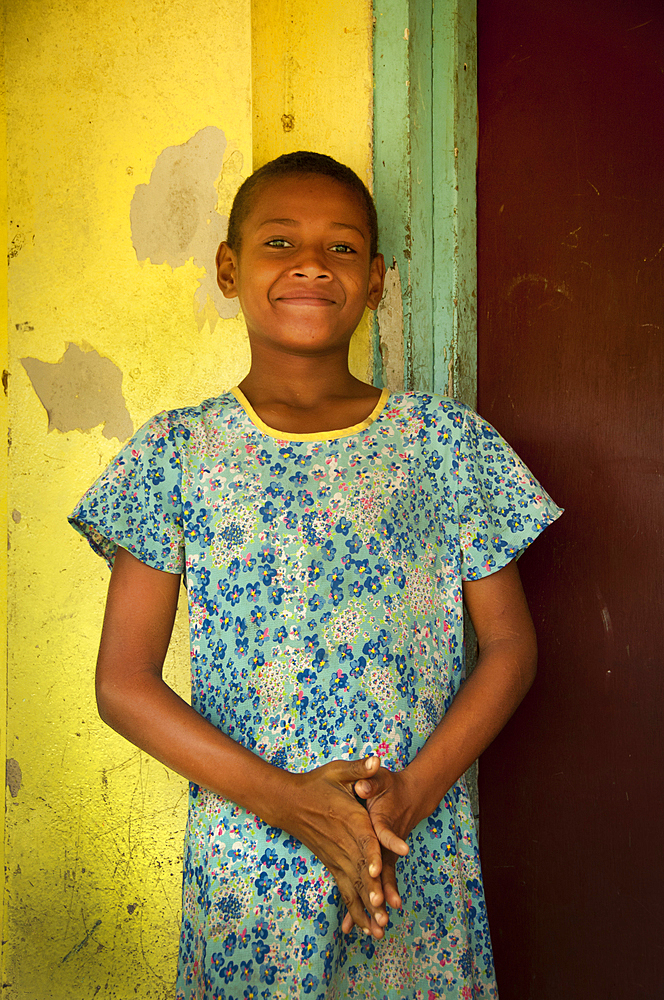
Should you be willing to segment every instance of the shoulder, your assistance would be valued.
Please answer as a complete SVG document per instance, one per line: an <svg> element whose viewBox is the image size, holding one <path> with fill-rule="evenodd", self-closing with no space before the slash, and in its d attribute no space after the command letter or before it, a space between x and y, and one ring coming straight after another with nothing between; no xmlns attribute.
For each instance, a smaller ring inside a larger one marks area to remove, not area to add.
<svg viewBox="0 0 664 1000"><path fill-rule="evenodd" d="M391 394L387 403L388 414L391 418L424 427L451 428L462 428L468 420L481 419L468 405L453 398L430 393L412 391Z"/></svg>
<svg viewBox="0 0 664 1000"><path fill-rule="evenodd" d="M152 420L165 426L193 425L197 423L214 421L225 417L231 412L237 409L238 405L236 398L232 392L229 391L218 396L207 399L198 404L165 410L155 415Z"/></svg>
<svg viewBox="0 0 664 1000"><path fill-rule="evenodd" d="M146 438L165 437L172 442L187 440L196 427L223 422L237 410L238 405L234 395L230 391L219 396L207 399L198 404L164 410L157 413L147 420L137 433Z"/></svg>

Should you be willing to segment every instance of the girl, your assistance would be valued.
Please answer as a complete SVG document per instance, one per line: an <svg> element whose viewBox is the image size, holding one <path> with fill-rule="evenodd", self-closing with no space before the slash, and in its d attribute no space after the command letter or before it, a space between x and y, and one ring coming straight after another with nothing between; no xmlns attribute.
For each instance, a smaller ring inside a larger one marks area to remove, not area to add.
<svg viewBox="0 0 664 1000"><path fill-rule="evenodd" d="M251 343L251 370L239 387L196 406L159 414L140 430L78 505L71 522L113 566L96 677L101 718L136 744L191 780L177 998L406 998L497 997L476 840L463 773L507 721L533 681L536 657L534 632L514 559L560 512L495 430L461 403L420 393L388 394L353 378L346 365L350 339L366 307L377 308L385 279L372 197L354 173L327 156L295 152L269 163L249 178L238 192L216 264L223 295L240 300ZM191 630L192 704L187 706L161 679L175 613L181 573L185 575ZM464 685L463 600L475 625L480 651L477 667Z"/></svg>

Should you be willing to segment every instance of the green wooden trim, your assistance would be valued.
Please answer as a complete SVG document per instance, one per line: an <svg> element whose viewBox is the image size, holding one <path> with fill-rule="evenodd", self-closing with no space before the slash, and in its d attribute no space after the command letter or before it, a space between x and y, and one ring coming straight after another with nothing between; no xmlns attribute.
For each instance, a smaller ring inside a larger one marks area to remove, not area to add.
<svg viewBox="0 0 664 1000"><path fill-rule="evenodd" d="M384 253L388 268L395 260L401 279L403 302L403 341L406 346L410 339L410 284L409 275L411 250L410 239L410 146L409 77L408 4L402 0L378 0L374 5L374 193L379 223L379 250ZM374 343L374 380L377 385L384 385L383 369L377 328Z"/></svg>
<svg viewBox="0 0 664 1000"><path fill-rule="evenodd" d="M435 341L434 337L435 277L434 201L435 179L434 154L434 126L433 7L432 2L416 2L410 1L410 73L409 106L411 138L409 171L411 184L410 195L411 216L410 220L412 255L410 275L412 284L411 299L410 340L404 353L407 360L406 383L409 388L431 391L435 385Z"/></svg>
<svg viewBox="0 0 664 1000"><path fill-rule="evenodd" d="M477 151L476 46L476 0L374 0L374 188L381 230L380 247L389 266L395 259L401 277L403 302L404 386L454 395L474 406L476 397L476 201L475 194ZM381 353L375 350L375 378L382 383Z"/></svg>

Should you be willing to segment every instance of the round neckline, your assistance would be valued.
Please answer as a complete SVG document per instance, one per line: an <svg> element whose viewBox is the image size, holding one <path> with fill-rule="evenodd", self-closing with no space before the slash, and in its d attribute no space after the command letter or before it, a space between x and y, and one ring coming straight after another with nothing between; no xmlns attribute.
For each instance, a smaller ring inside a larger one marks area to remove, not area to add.
<svg viewBox="0 0 664 1000"><path fill-rule="evenodd" d="M273 428L262 420L240 388L236 386L229 391L231 391L251 422L263 433L278 440L291 441L321 441L332 440L358 433L368 428L379 416L385 407L389 396L389 390L384 388L374 407L364 420L351 426L333 430L302 433L293 433Z"/></svg>

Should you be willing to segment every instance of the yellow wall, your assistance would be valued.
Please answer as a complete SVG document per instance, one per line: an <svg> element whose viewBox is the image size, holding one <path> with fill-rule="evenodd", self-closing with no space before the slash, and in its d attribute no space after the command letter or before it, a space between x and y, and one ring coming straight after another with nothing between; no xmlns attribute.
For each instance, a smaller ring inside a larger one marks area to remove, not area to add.
<svg viewBox="0 0 664 1000"><path fill-rule="evenodd" d="M373 78L372 73L372 4L365 0L324 0L308 3L303 0L252 0L252 72L254 169L283 153L304 149L326 153L349 165L371 189L372 183ZM367 381L372 381L373 364L371 354L371 316L367 313L351 341L350 367L357 376Z"/></svg>
<svg viewBox="0 0 664 1000"><path fill-rule="evenodd" d="M317 4L251 0L25 0L6 4L5 79L8 124L9 362L9 472L8 519L10 542L7 602L0 561L0 629L8 607L8 716L6 756L10 759L5 852L8 873L3 981L11 999L170 998L175 970L186 784L100 724L94 703L93 669L108 573L66 523L66 513L117 450L123 437L157 410L211 396L240 379L249 361L241 317L219 318L205 290L208 243L240 180L257 164L292 148L315 148L338 155L369 181L371 165L371 6L354 0ZM186 620L179 614L179 638L169 656L166 674L182 693L187 690ZM353 367L360 375L371 370L367 324L353 346ZM225 165L216 177L205 173L210 149Z"/></svg>

